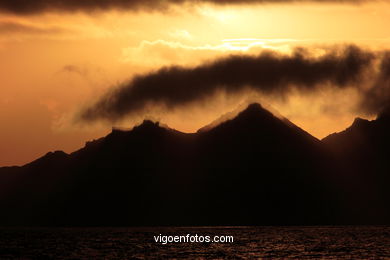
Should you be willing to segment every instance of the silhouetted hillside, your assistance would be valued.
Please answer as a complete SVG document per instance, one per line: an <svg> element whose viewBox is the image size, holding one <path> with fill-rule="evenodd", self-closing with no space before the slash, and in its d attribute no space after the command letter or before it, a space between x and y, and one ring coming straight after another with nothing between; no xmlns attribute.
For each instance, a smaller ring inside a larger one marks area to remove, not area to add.
<svg viewBox="0 0 390 260"><path fill-rule="evenodd" d="M375 119L371 121L359 118L356 118L352 125L344 131L332 134L323 139L324 144L335 153L344 158L345 159L354 160L359 167L364 167L374 172L390 170L389 166L390 142L390 112L384 112Z"/></svg>
<svg viewBox="0 0 390 260"><path fill-rule="evenodd" d="M359 118L356 118L351 126L345 130L339 133L334 133L323 139L324 145L338 157L346 170L347 176L352 184L356 186L356 204L364 206L366 211L370 213L372 217L381 218L384 223L390 218L390 194L389 190L390 180L390 165L389 161L390 149L390 113L385 111L377 117L377 119L371 121Z"/></svg>
<svg viewBox="0 0 390 260"><path fill-rule="evenodd" d="M106 137L87 143L85 147L71 154L60 152L49 153L41 158L22 167L0 168L0 206L2 213L0 220L3 225L206 225L293 225L351 223L377 220L363 216L353 216L349 203L350 196L345 194L356 191L341 177L348 174L343 167L339 167L337 158L328 153L321 142L286 119L277 117L257 104L252 104L234 118L219 125L197 133L187 134L147 121L129 131L115 129Z"/></svg>

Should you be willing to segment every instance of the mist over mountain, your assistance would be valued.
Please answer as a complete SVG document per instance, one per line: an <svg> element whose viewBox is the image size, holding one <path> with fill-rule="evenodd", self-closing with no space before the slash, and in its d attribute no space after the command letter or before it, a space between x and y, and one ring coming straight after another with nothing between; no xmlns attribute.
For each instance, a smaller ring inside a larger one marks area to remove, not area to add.
<svg viewBox="0 0 390 260"><path fill-rule="evenodd" d="M337 134L320 141L286 119L278 117L257 104L251 104L235 117L222 123L192 134L182 133L147 120L128 131L115 129L105 137L86 143L85 147L70 154L59 151L49 153L33 162L21 167L10 167L0 168L0 207L2 211L0 222L4 225L80 225L84 226L115 225L123 226L130 225L292 225L382 223L382 217L390 210L381 204L385 197L363 195L367 202L356 208L355 195L361 183L353 184L354 176L364 176L365 172L358 171L358 167L350 168L350 161L340 157L337 149L349 150L336 145L349 143L349 132ZM376 123L369 122L367 127L358 121L359 129L377 129L368 131L382 131L383 137L388 139L379 117ZM377 214L365 214L367 210Z"/></svg>

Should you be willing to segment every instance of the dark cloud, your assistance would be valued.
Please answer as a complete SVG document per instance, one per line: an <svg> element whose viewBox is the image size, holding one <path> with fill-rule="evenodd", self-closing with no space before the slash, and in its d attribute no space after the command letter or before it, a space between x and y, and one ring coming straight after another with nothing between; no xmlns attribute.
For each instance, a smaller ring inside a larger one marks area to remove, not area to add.
<svg viewBox="0 0 390 260"><path fill-rule="evenodd" d="M360 104L360 108L364 111L371 114L375 114L380 113L385 111L387 114L390 110L390 51L385 52L380 54L379 59L380 64L378 68L378 73L374 79L373 77L373 84L367 88L361 90L362 99Z"/></svg>
<svg viewBox="0 0 390 260"><path fill-rule="evenodd" d="M176 67L167 67L146 75L140 75L116 88L101 98L97 103L82 112L82 120L96 120L103 119L113 121L118 120L141 111L149 105L162 105L168 108L173 108L210 97L219 91L229 94L236 94L246 90L254 90L267 95L288 95L293 88L303 92L314 91L323 86L330 86L338 88L343 88L353 85L359 85L366 73L371 71L377 55L354 46L348 46L341 48L333 48L323 55L317 58L310 56L306 50L301 48L297 49L293 55L284 55L273 52L263 52L256 56L231 56L192 68ZM387 68L385 64L381 65Z"/></svg>
<svg viewBox="0 0 390 260"><path fill-rule="evenodd" d="M20 0L0 0L0 11L18 14L31 14L50 11L63 12L84 11L86 12L98 10L116 9L125 10L162 10L166 9L171 5L175 5L188 3L193 4L206 3L210 3L218 5L243 4L259 4L282 3L305 2L330 3L354 3L366 2L369 0L36 0L32 1Z"/></svg>

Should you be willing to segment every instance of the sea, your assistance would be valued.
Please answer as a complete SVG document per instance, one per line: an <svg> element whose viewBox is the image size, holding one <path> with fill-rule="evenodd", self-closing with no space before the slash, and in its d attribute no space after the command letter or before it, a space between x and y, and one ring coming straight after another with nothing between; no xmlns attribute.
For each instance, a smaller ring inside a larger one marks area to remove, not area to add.
<svg viewBox="0 0 390 260"><path fill-rule="evenodd" d="M390 259L390 226L329 226L313 227L309 226L299 227L260 227L135 227L72 228L0 228L0 259L135 259ZM176 236L184 238L197 236L199 238L208 236L212 239L217 236L228 242L192 242L184 241L174 242L172 239ZM162 241L167 241L171 235L171 243ZM155 241L160 238L160 242Z"/></svg>

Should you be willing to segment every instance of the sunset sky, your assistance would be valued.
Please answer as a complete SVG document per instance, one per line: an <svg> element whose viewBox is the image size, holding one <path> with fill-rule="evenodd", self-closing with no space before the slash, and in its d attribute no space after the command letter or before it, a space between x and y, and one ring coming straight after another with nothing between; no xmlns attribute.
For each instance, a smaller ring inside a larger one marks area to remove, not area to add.
<svg viewBox="0 0 390 260"><path fill-rule="evenodd" d="M130 127L146 118L160 121L180 131L192 132L245 103L257 101L271 107L296 124L318 138L322 138L333 132L342 130L349 126L355 117L374 118L389 98L390 66L386 63L390 56L385 52L390 46L390 1L293 1L289 0L271 1L252 0L200 1L169 0L127 1L123 0L83 1L37 0L39 1L0 1L0 166L25 164L52 150L73 151L82 147L86 141L101 137L110 132L112 126ZM271 77L268 81L263 79L262 70L247 74L239 71L251 71L250 64L268 64L263 60L276 64L273 72L280 82ZM338 64L350 64L351 59L358 64L355 71ZM211 79L222 68L227 68L219 79ZM226 72L242 74L225 79ZM161 80L161 85L153 85L156 80ZM284 66L285 62L296 67ZM169 66L181 66L171 70ZM301 66L299 71L294 64Z"/></svg>

